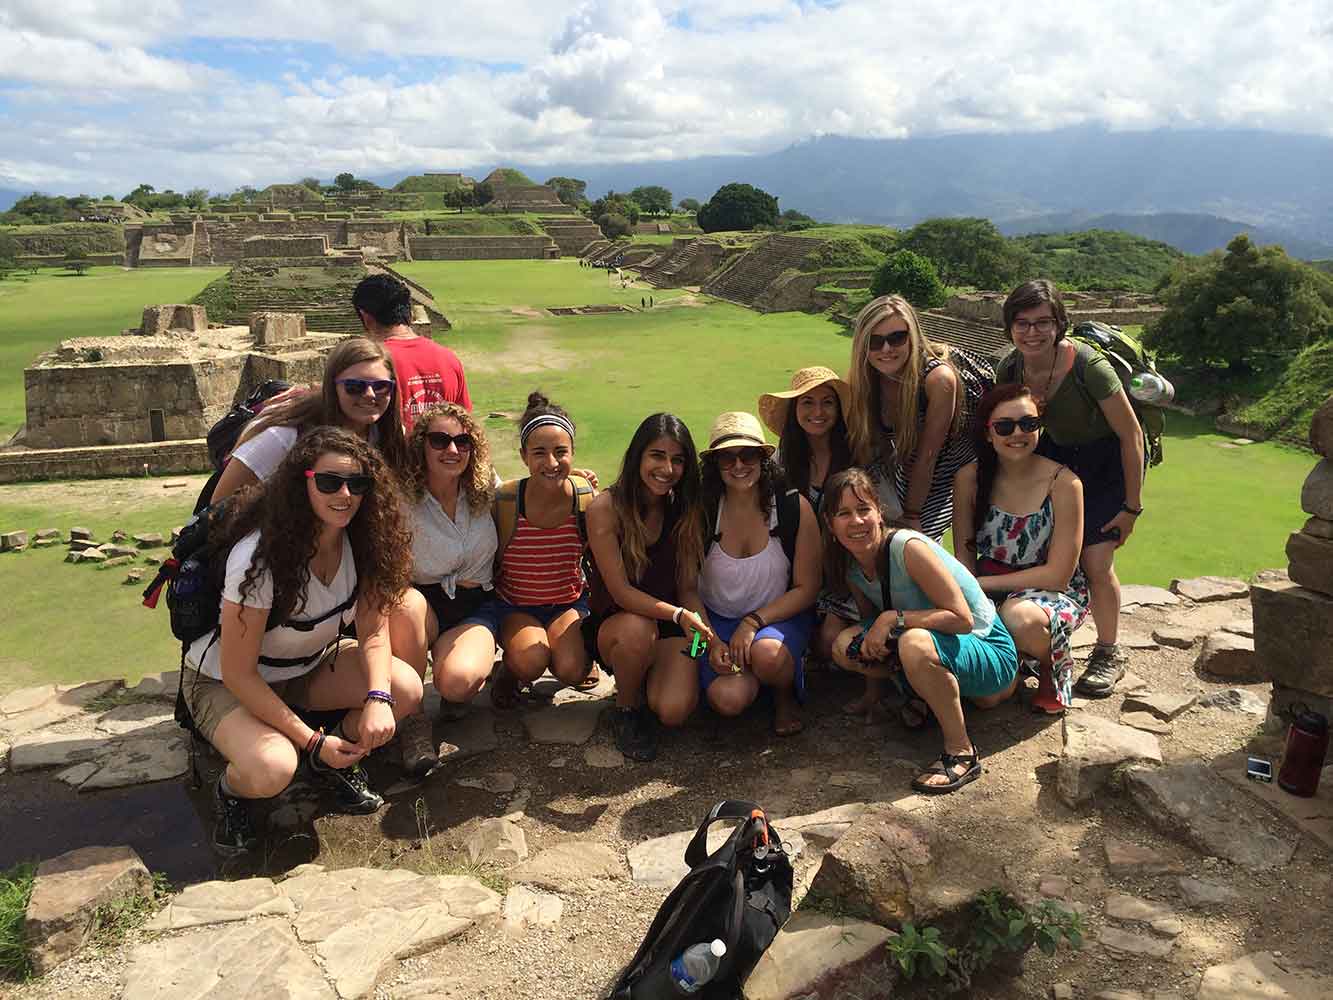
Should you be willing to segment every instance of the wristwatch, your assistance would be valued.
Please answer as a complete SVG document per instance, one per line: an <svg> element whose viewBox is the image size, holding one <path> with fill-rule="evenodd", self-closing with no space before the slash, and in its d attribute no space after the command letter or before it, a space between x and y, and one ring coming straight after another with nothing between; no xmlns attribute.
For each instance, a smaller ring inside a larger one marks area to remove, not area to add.
<svg viewBox="0 0 1333 1000"><path fill-rule="evenodd" d="M1121 510L1130 514L1136 517L1141 515L1144 511L1144 507L1134 508L1125 503L1122 503Z"/></svg>
<svg viewBox="0 0 1333 1000"><path fill-rule="evenodd" d="M897 610L895 624L891 630L891 636L894 637L900 636L907 628L905 618L905 613L901 610Z"/></svg>

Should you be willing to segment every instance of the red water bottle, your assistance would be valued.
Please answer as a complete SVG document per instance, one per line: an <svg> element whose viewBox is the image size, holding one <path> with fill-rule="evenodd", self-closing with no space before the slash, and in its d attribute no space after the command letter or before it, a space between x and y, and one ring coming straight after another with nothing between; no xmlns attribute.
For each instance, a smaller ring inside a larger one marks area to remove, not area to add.
<svg viewBox="0 0 1333 1000"><path fill-rule="evenodd" d="M1285 753L1278 779L1280 787L1293 794L1304 797L1313 797L1316 792L1329 744L1329 723L1326 717L1302 705L1294 709L1293 721L1289 729Z"/></svg>

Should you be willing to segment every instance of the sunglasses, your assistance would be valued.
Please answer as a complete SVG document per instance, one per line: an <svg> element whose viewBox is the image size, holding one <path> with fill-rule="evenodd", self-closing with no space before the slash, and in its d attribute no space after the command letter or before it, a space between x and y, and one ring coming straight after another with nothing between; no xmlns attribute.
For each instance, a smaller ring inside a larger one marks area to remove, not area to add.
<svg viewBox="0 0 1333 1000"><path fill-rule="evenodd" d="M447 449L451 442L459 452L470 451L473 446L473 439L468 433L461 433L453 436L443 432L427 432L424 439L433 450L442 451Z"/></svg>
<svg viewBox="0 0 1333 1000"><path fill-rule="evenodd" d="M871 334L868 339L869 352L877 352L883 350L885 346L894 347L900 347L908 341L911 333L906 330L896 331L886 334Z"/></svg>
<svg viewBox="0 0 1333 1000"><path fill-rule="evenodd" d="M347 378L335 380L340 387L351 396L363 396L369 388L376 397L382 397L390 394L395 383L388 379L372 379Z"/></svg>
<svg viewBox="0 0 1333 1000"><path fill-rule="evenodd" d="M320 493L332 495L338 493L345 484L350 495L359 496L367 493L373 485L373 477L364 473L345 476L341 474L330 472L317 472L313 470L305 470L306 478L314 480L316 487Z"/></svg>
<svg viewBox="0 0 1333 1000"><path fill-rule="evenodd" d="M718 465L722 467L729 467L738 462L748 465L759 463L763 458L765 453L764 449L756 447L743 447L736 449L729 449L716 452Z"/></svg>
<svg viewBox="0 0 1333 1000"><path fill-rule="evenodd" d="M1025 433L1031 433L1039 430L1043 425L1042 417L1029 415L1018 419L1002 418L991 421L988 426L998 435L1005 437L1010 436L1018 429Z"/></svg>

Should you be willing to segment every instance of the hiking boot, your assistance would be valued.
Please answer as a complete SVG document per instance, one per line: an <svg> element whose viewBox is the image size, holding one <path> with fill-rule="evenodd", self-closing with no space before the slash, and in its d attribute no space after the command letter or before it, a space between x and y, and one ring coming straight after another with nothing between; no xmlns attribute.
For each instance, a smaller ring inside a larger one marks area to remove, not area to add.
<svg viewBox="0 0 1333 1000"><path fill-rule="evenodd" d="M653 761L657 755L657 719L651 710L645 706L634 708L617 710L615 722L617 748L628 759L640 762Z"/></svg>
<svg viewBox="0 0 1333 1000"><path fill-rule="evenodd" d="M431 722L421 713L400 720L397 727L397 734L403 769L410 775L417 778L425 777L438 763L438 747L434 739Z"/></svg>
<svg viewBox="0 0 1333 1000"><path fill-rule="evenodd" d="M213 834L213 847L218 853L228 856L236 856L254 849L259 841L253 827L247 801L225 794L220 778L214 789L215 823Z"/></svg>
<svg viewBox="0 0 1333 1000"><path fill-rule="evenodd" d="M312 754L308 759L310 773L316 784L335 791L338 811L347 814L362 815L376 812L384 803L384 799L370 788L367 775L359 763L342 769L329 767Z"/></svg>
<svg viewBox="0 0 1333 1000"><path fill-rule="evenodd" d="M1108 647L1098 644L1093 649L1087 660L1085 671L1075 686L1077 691L1089 697L1100 698L1109 696L1126 673L1127 665L1127 655L1117 646Z"/></svg>

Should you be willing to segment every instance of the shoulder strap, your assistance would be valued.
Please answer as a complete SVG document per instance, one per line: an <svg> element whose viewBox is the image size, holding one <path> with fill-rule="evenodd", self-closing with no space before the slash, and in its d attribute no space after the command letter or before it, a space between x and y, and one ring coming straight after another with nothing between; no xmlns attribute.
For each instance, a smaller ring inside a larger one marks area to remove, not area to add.
<svg viewBox="0 0 1333 1000"><path fill-rule="evenodd" d="M882 607L886 610L893 607L892 588L892 562L889 542L887 538L880 551L880 563L878 567L881 592Z"/></svg>
<svg viewBox="0 0 1333 1000"><path fill-rule="evenodd" d="M695 868L708 857L707 844L708 831L715 822L744 819L753 817L760 820L767 826L767 817L763 810L755 803L743 800L724 800L716 804L700 824L685 851L684 859L689 868Z"/></svg>
<svg viewBox="0 0 1333 1000"><path fill-rule="evenodd" d="M519 514L522 509L524 480L510 480L501 484L497 491L493 509L493 515L497 531L498 542L497 549L497 562L513 535Z"/></svg>
<svg viewBox="0 0 1333 1000"><path fill-rule="evenodd" d="M595 496L595 491L590 482L582 476L571 474L569 478L574 487L574 495L572 503L573 511L576 515L576 522L581 541L586 545L588 541L588 534L586 524L586 511Z"/></svg>
<svg viewBox="0 0 1333 1000"><path fill-rule="evenodd" d="M769 532L778 538L790 564L794 567L797 537L800 523L800 495L798 490L791 488L777 498L777 527Z"/></svg>

